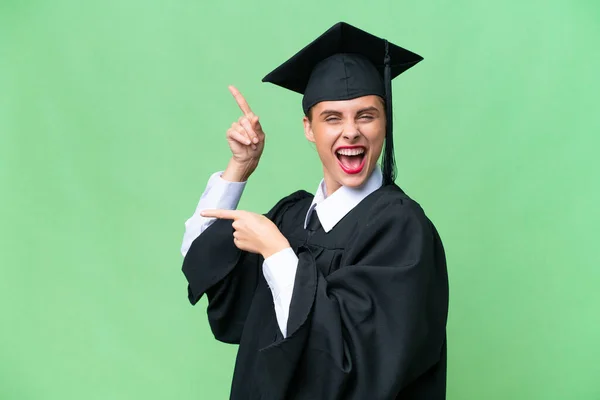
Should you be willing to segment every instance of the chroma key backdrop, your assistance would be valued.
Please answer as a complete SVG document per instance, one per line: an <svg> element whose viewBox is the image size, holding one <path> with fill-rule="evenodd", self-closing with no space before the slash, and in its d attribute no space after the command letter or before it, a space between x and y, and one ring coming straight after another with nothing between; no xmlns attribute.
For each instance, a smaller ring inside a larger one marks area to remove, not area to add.
<svg viewBox="0 0 600 400"><path fill-rule="evenodd" d="M451 290L448 329L448 400L600 400L600 244L600 113L598 103L600 88L600 3L591 0L501 1L274 1L1 0L0 15L0 400L227 399L237 347L215 342L207 323L205 298L193 308L188 301L180 248L186 218L191 216L211 174L225 168L230 154L224 134L241 113L226 86L235 85L260 117L268 139L262 161L248 183L239 208L261 213L298 188L314 192L323 173L314 147L303 137L301 96L260 81L262 77L332 25L342 20L419 53L425 60L393 81L398 184L423 207L438 229L446 247Z"/></svg>

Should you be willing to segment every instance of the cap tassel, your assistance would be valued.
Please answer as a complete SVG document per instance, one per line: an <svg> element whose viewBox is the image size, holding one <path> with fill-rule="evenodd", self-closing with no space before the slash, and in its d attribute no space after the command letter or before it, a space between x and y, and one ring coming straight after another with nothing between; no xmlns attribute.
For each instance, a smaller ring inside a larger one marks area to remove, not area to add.
<svg viewBox="0 0 600 400"><path fill-rule="evenodd" d="M393 131L392 98L391 67L391 60L389 52L389 42L385 39L384 76L384 81L386 100L386 134L385 147L383 157L383 184L385 185L394 184L396 176L393 142Z"/></svg>

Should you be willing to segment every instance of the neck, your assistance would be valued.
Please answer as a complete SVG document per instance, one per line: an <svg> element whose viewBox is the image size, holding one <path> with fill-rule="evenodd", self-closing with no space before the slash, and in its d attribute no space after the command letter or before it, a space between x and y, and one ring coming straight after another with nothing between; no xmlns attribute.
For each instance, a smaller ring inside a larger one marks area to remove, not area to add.
<svg viewBox="0 0 600 400"><path fill-rule="evenodd" d="M325 174L324 176L325 192L327 197L331 196L334 192L338 190L341 186L338 182L332 179Z"/></svg>
<svg viewBox="0 0 600 400"><path fill-rule="evenodd" d="M325 193L327 198L333 194L333 193L342 187L342 185L334 179L332 177L325 168L323 169L324 175ZM373 170L371 170L368 176L361 184L361 186L364 186L370 178L373 173Z"/></svg>

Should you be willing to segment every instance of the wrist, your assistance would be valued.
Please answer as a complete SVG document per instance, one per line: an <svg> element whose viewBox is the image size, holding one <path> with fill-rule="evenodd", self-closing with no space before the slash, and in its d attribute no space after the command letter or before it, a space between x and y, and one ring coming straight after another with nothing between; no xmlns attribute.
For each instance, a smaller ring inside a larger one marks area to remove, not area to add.
<svg viewBox="0 0 600 400"><path fill-rule="evenodd" d="M246 182L250 176L256 168L256 163L250 161L245 163L241 163L237 161L232 157L229 162L227 167L223 173L221 177L225 180L231 182Z"/></svg>
<svg viewBox="0 0 600 400"><path fill-rule="evenodd" d="M270 246L266 248L261 252L264 259L267 259L273 255L287 248L290 248L291 246L285 237L282 236L280 240L278 240Z"/></svg>

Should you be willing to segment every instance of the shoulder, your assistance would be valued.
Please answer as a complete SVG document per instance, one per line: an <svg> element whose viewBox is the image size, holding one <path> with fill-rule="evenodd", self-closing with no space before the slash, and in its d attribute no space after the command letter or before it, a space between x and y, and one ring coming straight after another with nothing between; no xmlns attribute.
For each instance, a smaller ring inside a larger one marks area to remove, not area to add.
<svg viewBox="0 0 600 400"><path fill-rule="evenodd" d="M392 185L383 186L373 193L372 198L368 207L370 216L372 217L378 214L387 214L392 216L399 214L410 214L416 216L425 216L425 213L420 204L403 191L399 186L394 184Z"/></svg>
<svg viewBox="0 0 600 400"><path fill-rule="evenodd" d="M298 190L283 198L274 205L267 215L270 219L277 223L280 222L284 214L289 214L290 212L297 213L306 212L312 201L313 195L304 190Z"/></svg>
<svg viewBox="0 0 600 400"><path fill-rule="evenodd" d="M361 213L363 217L363 226L366 228L374 227L378 229L382 229L394 231L405 228L409 226L419 231L426 232L432 228L432 224L419 203L408 195L397 185L391 185L383 186L369 196L370 198L366 205L366 209Z"/></svg>
<svg viewBox="0 0 600 400"><path fill-rule="evenodd" d="M360 259L362 263L367 261L377 265L373 260L395 263L399 260L421 260L423 256L429 259L435 252L437 240L434 228L419 203L414 200L404 192L397 185L390 185L381 188L371 194L361 206L355 231L352 235L350 244L346 247L348 252L347 256L349 260Z"/></svg>

